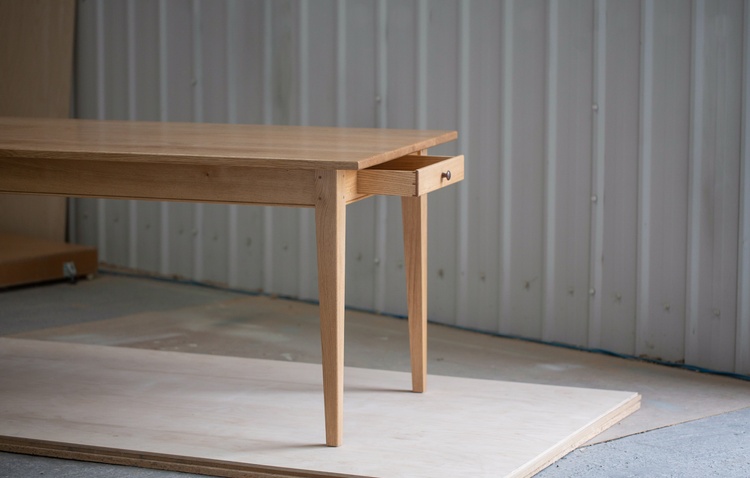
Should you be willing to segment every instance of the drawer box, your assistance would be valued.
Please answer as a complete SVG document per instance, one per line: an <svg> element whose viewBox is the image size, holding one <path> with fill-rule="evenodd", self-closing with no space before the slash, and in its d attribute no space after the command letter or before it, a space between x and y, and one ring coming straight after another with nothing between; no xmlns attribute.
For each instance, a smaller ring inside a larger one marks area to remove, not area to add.
<svg viewBox="0 0 750 478"><path fill-rule="evenodd" d="M374 194L404 196L419 196L463 180L464 176L464 156L431 156L409 155L372 167L357 172L357 192L361 194Z"/></svg>

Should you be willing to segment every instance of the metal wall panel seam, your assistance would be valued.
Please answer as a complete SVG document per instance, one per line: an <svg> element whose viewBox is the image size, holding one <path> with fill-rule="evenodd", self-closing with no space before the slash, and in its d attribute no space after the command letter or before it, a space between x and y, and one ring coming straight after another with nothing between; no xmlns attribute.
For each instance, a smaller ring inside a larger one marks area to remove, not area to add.
<svg viewBox="0 0 750 478"><path fill-rule="evenodd" d="M106 114L105 99L106 98L104 69L105 47L106 47L104 35L104 9L103 2L100 1L96 3L96 23L95 28L97 41L96 50L97 59L96 63L97 105L97 119L104 119ZM101 199L97 199L97 245L99 253L99 260L105 262L108 257L108 253L106 245L106 201Z"/></svg>
<svg viewBox="0 0 750 478"><path fill-rule="evenodd" d="M511 241L512 213L513 198L512 193L513 177L512 179L513 113L513 34L514 30L513 13L514 0L505 0L503 7L503 25L502 70L503 79L502 88L502 118L501 131L502 145L500 171L501 196L500 213L501 232L500 237L501 271L499 285L500 301L498 323L498 329L501 334L506 330L511 321L511 269L512 245Z"/></svg>
<svg viewBox="0 0 750 478"><path fill-rule="evenodd" d="M236 77L237 77L236 59L238 55L235 38L240 27L239 22L240 18L238 12L236 0L230 0L227 4L227 21L226 36L227 62L227 92L226 97L228 122L233 124L238 122L237 103L236 99L238 90ZM231 288L237 288L241 285L238 282L239 253L238 234L238 207L235 203L228 206L228 245L227 249L228 269L228 283Z"/></svg>
<svg viewBox="0 0 750 478"><path fill-rule="evenodd" d="M375 266L374 273L374 310L377 312L384 312L386 299L386 264L385 260L386 254L386 244L388 217L387 197L379 196L375 198L375 255L374 262Z"/></svg>
<svg viewBox="0 0 750 478"><path fill-rule="evenodd" d="M273 124L273 105L272 101L273 95L272 72L273 51L272 34L272 13L271 6L272 0L265 0L264 5L264 21L263 72L263 120L265 124ZM264 249L263 268L263 289L267 294L272 292L274 276L273 263L273 208L266 205L263 209L263 230L264 240L263 245Z"/></svg>
<svg viewBox="0 0 750 478"><path fill-rule="evenodd" d="M638 211L639 220L638 224L637 281L636 344L635 342L636 356L645 353L646 336L649 322L649 284L650 222L651 170L652 98L653 88L654 0L646 0L642 3L641 28L642 40L641 44L640 131L639 170Z"/></svg>
<svg viewBox="0 0 750 478"><path fill-rule="evenodd" d="M555 203L556 191L557 160L556 155L557 133L557 88L558 52L557 45L559 6L558 0L550 0L547 12L547 60L545 133L545 173L544 223L543 298L542 311L543 315L542 332L542 340L551 341L555 335L555 247L556 229L555 225L556 213Z"/></svg>
<svg viewBox="0 0 750 478"><path fill-rule="evenodd" d="M698 342L700 283L701 214L703 137L702 130L703 122L704 60L703 56L705 33L705 0L692 0L692 34L691 111L691 135L688 177L688 235L687 240L686 321L684 344L685 350L685 362L694 363L699 359Z"/></svg>
<svg viewBox="0 0 750 478"><path fill-rule="evenodd" d="M127 54L128 76L128 120L137 120L137 105L136 100L138 92L136 82L136 61L135 28L136 20L134 0L127 0ZM128 264L131 269L137 269L138 261L138 224L137 220L138 214L136 200L128 200L129 227L128 254Z"/></svg>
<svg viewBox="0 0 750 478"><path fill-rule="evenodd" d="M385 311L386 295L386 284L387 280L386 273L386 249L388 214L387 198L383 196L377 196L375 199L375 256L374 260L375 266L375 279L374 284L375 288L374 295L374 305L375 311L380 313Z"/></svg>
<svg viewBox="0 0 750 478"><path fill-rule="evenodd" d="M387 105L388 83L388 49L387 44L388 22L388 13L386 0L378 0L376 8L377 15L376 20L376 70L377 74L376 83L377 98L375 99L377 104L377 122L379 128L387 128Z"/></svg>
<svg viewBox="0 0 750 478"><path fill-rule="evenodd" d="M636 303L637 202L639 126L639 103L640 35L641 13L640 2L608 2L607 7L606 117L605 124L605 171L604 197L599 199L603 214L603 248L604 254L602 283L601 290L596 291L601 298L602 327L601 332L601 347L620 353L634 354Z"/></svg>
<svg viewBox="0 0 750 478"><path fill-rule="evenodd" d="M168 73L167 60L168 56L167 35L167 7L166 0L159 0L159 69L160 121L168 121ZM167 275L169 272L169 203L164 201L160 203L160 259L159 270L162 275Z"/></svg>
<svg viewBox="0 0 750 478"><path fill-rule="evenodd" d="M103 36L100 40L104 43L105 53L103 67L104 71L106 116L99 119L116 120L126 120L128 116L128 97L127 4L125 0L117 2L103 2L104 24ZM109 263L127 266L129 250L129 221L128 202L120 200L105 200L107 213L105 235L108 259Z"/></svg>
<svg viewBox="0 0 750 478"><path fill-rule="evenodd" d="M592 90L594 94L592 105L593 114L592 135L592 189L590 219L591 223L590 270L591 283L589 293L589 310L588 347L599 348L601 344L602 320L603 263L604 259L604 220L603 209L605 197L604 185L605 159L606 83L606 46L607 0L597 0L594 6L594 45Z"/></svg>
<svg viewBox="0 0 750 478"><path fill-rule="evenodd" d="M167 33L167 18L168 12L166 0L159 0L158 20L159 30L158 38L159 42L158 48L159 50L159 83L160 121L168 121L168 102L167 98L168 90L168 73L167 60L168 56Z"/></svg>
<svg viewBox="0 0 750 478"><path fill-rule="evenodd" d="M96 60L97 70L96 74L97 82L97 119L104 119L106 114L105 98L106 100L104 67L105 59L105 48L106 46L104 34L104 3L100 0L96 4L96 23L95 28L97 41L96 50Z"/></svg>
<svg viewBox="0 0 750 478"><path fill-rule="evenodd" d="M166 276L169 272L169 240L168 240L170 231L169 226L169 202L160 202L160 213L159 217L160 223L160 273Z"/></svg>
<svg viewBox="0 0 750 478"><path fill-rule="evenodd" d="M273 221L273 208L270 206L263 206L263 235L264 239L263 276L263 291L266 293L272 293L273 279Z"/></svg>
<svg viewBox="0 0 750 478"><path fill-rule="evenodd" d="M78 227L78 210L77 206L78 202L76 198L68 197L66 200L66 213L67 229L65 235L65 240L74 244L79 242L77 231ZM77 109L78 103L79 89L76 84L76 67L74 66L72 70L73 78L71 85L70 114L72 118L78 118L79 116ZM74 55L78 55L74 46ZM80 21L76 18L76 23L80 24ZM77 34L73 34L77 41ZM75 17L78 17L77 12ZM81 8L77 6L76 8Z"/></svg>
<svg viewBox="0 0 750 478"><path fill-rule="evenodd" d="M67 198L66 205L67 210L66 219L68 223L66 235L66 241L74 244L79 243L77 232L78 224L78 214L76 198Z"/></svg>
<svg viewBox="0 0 750 478"><path fill-rule="evenodd" d="M238 70L237 72L236 58L240 55L240 51L237 47L235 39L242 27L241 20L238 9L237 0L229 0L227 3L226 47L227 53L227 88L226 92L227 112L227 118L228 122L233 124L238 122L238 114L236 98L238 94L237 80Z"/></svg>
<svg viewBox="0 0 750 478"><path fill-rule="evenodd" d="M129 219L128 228L129 226L128 234L129 238L128 243L128 266L132 269L138 269L138 226L137 222L138 218L137 204L137 200L128 200L128 211Z"/></svg>
<svg viewBox="0 0 750 478"><path fill-rule="evenodd" d="M194 276L199 281L204 279L203 235L202 229L204 222L204 213L205 209L203 203L196 203L194 206L194 228L192 232L193 240L193 248Z"/></svg>
<svg viewBox="0 0 750 478"><path fill-rule="evenodd" d="M298 124L304 126L309 125L309 52L308 48L309 40L309 0L299 0L297 13L298 23L297 47L298 53L298 77L297 81L299 102L298 107ZM297 208L298 218L298 295L300 299L310 299L314 297L310 279L311 275L311 256L306 249L312 241L308 237L311 221L310 214L313 210L306 208Z"/></svg>
<svg viewBox="0 0 750 478"><path fill-rule="evenodd" d="M336 37L336 80L337 86L336 90L337 94L336 101L336 124L340 127L345 126L346 122L346 2L343 0L338 0L337 9L336 26L337 30Z"/></svg>
<svg viewBox="0 0 750 478"><path fill-rule="evenodd" d="M203 121L203 86L202 76L203 62L201 45L202 41L200 0L193 0L192 5L192 18L193 40L191 45L192 49L193 65L193 101L194 105L193 116L193 120L199 123ZM195 203L193 207L195 217L193 234L193 249L194 275L197 280L202 280L204 276L203 235L203 221L204 205L201 203Z"/></svg>
<svg viewBox="0 0 750 478"><path fill-rule="evenodd" d="M750 374L750 6L746 1L743 5L744 9L743 41L744 45L743 51L742 106L741 156L740 163L740 222L738 243L739 247L738 256L739 261L738 274L736 355L735 362L735 373Z"/></svg>
<svg viewBox="0 0 750 478"><path fill-rule="evenodd" d="M471 28L470 21L471 15L470 4L468 0L462 0L459 7L459 23L457 31L459 44L458 53L459 57L458 94L458 124L459 134L457 142L457 150L469 158L469 119L470 97L469 91L470 85L470 36ZM458 213L457 222L457 262L456 279L457 283L456 312L455 324L463 326L470 326L468 315L468 281L467 272L468 268L469 218L469 206L468 181L463 181L457 185L457 209Z"/></svg>
<svg viewBox="0 0 750 478"><path fill-rule="evenodd" d="M297 38L298 62L298 73L297 80L299 102L298 107L298 119L299 125L308 125L309 119L309 97L308 93L309 85L309 51L308 47L309 41L309 0L298 0L297 19L297 23L298 33Z"/></svg>
<svg viewBox="0 0 750 478"><path fill-rule="evenodd" d="M426 0L419 0L416 19L417 23L416 28L416 61L417 65L416 78L416 100L415 104L416 110L416 129L426 129L427 99L427 32L429 17L428 5Z"/></svg>
<svg viewBox="0 0 750 478"><path fill-rule="evenodd" d="M387 66L387 22L388 16L386 0L378 0L376 8L377 15L376 20L376 79L377 127L382 128L387 128L387 104L388 90L387 77L388 73ZM387 198L383 196L376 196L375 201L375 278L374 307L376 312L384 312L386 303L386 265L387 243L388 207Z"/></svg>
<svg viewBox="0 0 750 478"><path fill-rule="evenodd" d="M193 115L193 120L199 122L203 122L203 102L202 75L203 63L201 43L202 43L202 33L200 0L192 0L192 39L191 48L193 61L192 70L193 102L194 106Z"/></svg>
<svg viewBox="0 0 750 478"><path fill-rule="evenodd" d="M87 98L91 96L88 91L84 95L82 83L86 81L79 78L80 73L83 69L83 65L87 65L91 63L91 59L89 55L85 55L75 47L74 53L76 60L73 70L73 78L71 95L72 99L71 108L71 116L75 118L83 117L81 104L85 96ZM84 241L87 236L92 238L93 234L87 234L83 231L79 236L79 227L83 228L88 226L91 222L86 220L86 213L83 212L84 207L80 207L82 199L70 198L67 200L68 206L68 227L67 240L72 243L78 243ZM88 22L84 20L87 17L86 12L91 11L91 7L85 8L81 5L76 5L76 26L75 41L76 45L80 44L82 41L81 37L89 33L89 30L96 26L96 22ZM94 42L94 52L96 50L98 42ZM79 221L79 214L81 218Z"/></svg>
<svg viewBox="0 0 750 478"><path fill-rule="evenodd" d="M136 22L135 5L134 0L127 0L127 56L128 78L128 119L132 121L137 119L137 104L136 100L138 92L136 85L136 63L135 26Z"/></svg>
<svg viewBox="0 0 750 478"><path fill-rule="evenodd" d="M228 265L228 284L230 288L239 288L238 277L238 207L236 204L228 205L228 245L227 249Z"/></svg>
<svg viewBox="0 0 750 478"><path fill-rule="evenodd" d="M711 185L715 199L709 212L714 219L714 241L712 246L711 289L712 294L711 311L713 318L711 329L702 343L711 343L706 359L699 364L718 370L734 370L736 351L733 347L737 336L738 321L737 298L737 280L739 236L741 151L741 119L743 47L743 18L737 1L706 4L706 9L715 11L718 18L711 40L716 43L720 54L714 57L718 64L716 93L717 109L720 113L717 117L717 131L722 132L713 149L715 153L714 172Z"/></svg>

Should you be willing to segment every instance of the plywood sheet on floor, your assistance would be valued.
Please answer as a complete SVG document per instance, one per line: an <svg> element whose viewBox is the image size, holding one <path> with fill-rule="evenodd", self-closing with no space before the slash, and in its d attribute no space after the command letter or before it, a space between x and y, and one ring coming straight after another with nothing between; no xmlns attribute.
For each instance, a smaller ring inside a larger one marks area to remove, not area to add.
<svg viewBox="0 0 750 478"><path fill-rule="evenodd" d="M637 409L640 397L635 393L432 376L427 394L408 393L410 378L406 373L354 368L346 368L345 415L345 446L327 449L323 444L323 409L320 365L5 338L0 338L0 436L127 450L147 466L151 458L186 457L196 466L216 460L268 468L277 473L282 468L360 476L406 477L505 476L528 476Z"/></svg>
<svg viewBox="0 0 750 478"><path fill-rule="evenodd" d="M238 294L177 283L113 276L102 276L93 281L80 283L74 287L61 285L48 288L17 291L0 296L0 331L13 321L3 315L43 315L48 328L26 332L15 337L150 349L305 362L320 362L318 306L304 302ZM641 411L593 438L591 442L601 442L743 408L750 407L750 382L698 373L636 361L477 333L431 324L429 328L429 370L431 374L461 377L601 389L638 391L643 397ZM346 362L349 366L401 371L409 371L407 324L405 320L356 311L346 311ZM91 320L97 313L108 320L72 324L74 317L84 314ZM202 304L189 306L185 296L201 296ZM71 325L50 328L56 318ZM17 301L34 305L34 310L16 306ZM134 313L133 303L142 304L141 313ZM145 291L158 291L158 297L147 295Z"/></svg>

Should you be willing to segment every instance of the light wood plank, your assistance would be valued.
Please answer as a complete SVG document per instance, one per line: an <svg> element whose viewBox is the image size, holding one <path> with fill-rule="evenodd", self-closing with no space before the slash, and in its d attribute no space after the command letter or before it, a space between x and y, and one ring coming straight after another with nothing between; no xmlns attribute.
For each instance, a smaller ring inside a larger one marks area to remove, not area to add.
<svg viewBox="0 0 750 478"><path fill-rule="evenodd" d="M326 445L331 446L338 446L342 444L343 429L344 323L345 273L346 204L345 185L345 172L321 170L316 172L316 230L318 265L318 276L323 375L326 427Z"/></svg>
<svg viewBox="0 0 750 478"><path fill-rule="evenodd" d="M404 239L404 251L406 272L409 333L412 377L412 388L414 392L424 392L426 388L427 366L427 195L417 197L402 197L402 208Z"/></svg>
<svg viewBox="0 0 750 478"><path fill-rule="evenodd" d="M435 145L454 140L457 136L456 131L442 131L254 125L75 120L0 118L0 157L12 157L107 161L116 162L149 162L210 165L238 165L268 168L337 169L354 170L367 168Z"/></svg>
<svg viewBox="0 0 750 478"><path fill-rule="evenodd" d="M358 433L350 435L346 446L334 449L316 445L321 418L315 411L320 403L318 365L41 341L0 338L0 449L21 452L227 476L314 476L427 477L527 477L603 429L637 409L641 398L636 393L435 376L431 378L431 393L418 396L398 391L408 377L407 373L348 368L348 419Z"/></svg>

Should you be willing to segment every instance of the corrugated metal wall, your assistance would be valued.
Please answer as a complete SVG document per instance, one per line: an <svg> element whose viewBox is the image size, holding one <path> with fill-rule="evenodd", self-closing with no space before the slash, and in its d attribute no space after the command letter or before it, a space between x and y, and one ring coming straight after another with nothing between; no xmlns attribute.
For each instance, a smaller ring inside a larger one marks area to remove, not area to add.
<svg viewBox="0 0 750 478"><path fill-rule="evenodd" d="M86 118L459 129L459 142L433 150L437 154L466 153L467 181L430 195L429 318L442 323L689 363L721 370L750 374L750 5L743 0L390 1L291 1L79 0L76 112ZM104 262L310 299L317 294L313 215L310 210L232 206L76 200L73 234L81 242L98 245ZM405 314L405 295L399 201L378 197L348 207L347 304L360 308Z"/></svg>

